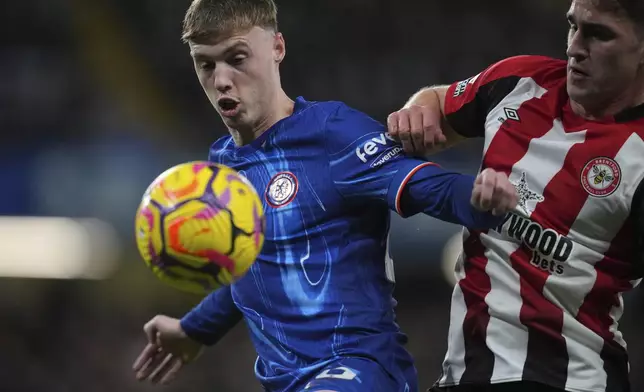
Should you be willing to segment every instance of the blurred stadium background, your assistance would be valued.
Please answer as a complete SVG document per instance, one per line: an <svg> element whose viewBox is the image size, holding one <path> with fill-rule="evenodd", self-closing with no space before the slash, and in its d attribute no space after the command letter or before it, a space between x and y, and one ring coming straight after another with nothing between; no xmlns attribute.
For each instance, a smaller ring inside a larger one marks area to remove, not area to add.
<svg viewBox="0 0 644 392"><path fill-rule="evenodd" d="M0 392L109 392L149 391L152 387L135 382L130 365L143 345L142 324L159 312L180 316L199 299L177 293L157 282L138 258L133 245L133 213L148 182L172 164L206 157L208 145L226 131L199 88L186 47L179 42L180 22L190 0L23 0L2 2L0 32L0 262ZM453 0L449 1L379 0L280 0L280 20L289 51L282 70L286 92L313 100L341 99L383 121L422 85L450 82L471 76L495 60L515 54L565 55L565 0ZM392 250L396 265L399 322L410 337L409 347L415 355L423 388L430 386L438 375L446 344L450 291L450 263L458 250L448 243L460 228L420 216L403 221L395 216L392 229ZM234 392L259 390L252 372L254 353L242 324L165 390ZM630 345L634 391L644 391L644 297L641 290L629 295L622 328ZM473 173L477 168L482 144L474 141L435 158L446 167Z"/></svg>

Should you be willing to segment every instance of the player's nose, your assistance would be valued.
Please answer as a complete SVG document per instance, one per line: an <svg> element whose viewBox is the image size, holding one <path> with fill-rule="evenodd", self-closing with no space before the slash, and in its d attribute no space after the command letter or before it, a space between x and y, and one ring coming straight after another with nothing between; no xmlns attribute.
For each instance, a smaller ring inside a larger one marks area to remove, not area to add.
<svg viewBox="0 0 644 392"><path fill-rule="evenodd" d="M229 91L232 87L232 79L226 72L222 70L221 72L216 72L214 79L214 87L220 92L225 92Z"/></svg>
<svg viewBox="0 0 644 392"><path fill-rule="evenodd" d="M566 53L569 58L573 59L577 62L581 61L587 57L587 51L584 44L582 35L578 30L569 36L568 44Z"/></svg>

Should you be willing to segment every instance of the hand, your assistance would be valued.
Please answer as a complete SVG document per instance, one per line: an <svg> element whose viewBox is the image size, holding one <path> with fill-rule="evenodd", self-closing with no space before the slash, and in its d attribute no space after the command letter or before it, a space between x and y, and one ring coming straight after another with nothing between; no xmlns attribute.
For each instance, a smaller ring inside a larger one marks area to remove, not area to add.
<svg viewBox="0 0 644 392"><path fill-rule="evenodd" d="M498 216L504 215L512 210L517 206L518 200L518 196L515 188L504 173L498 172L488 168L484 170L476 177L472 194L471 203L474 207L482 211L491 211L493 215Z"/></svg>
<svg viewBox="0 0 644 392"><path fill-rule="evenodd" d="M441 115L440 111L434 111L428 106L412 105L390 114L387 119L388 131L390 135L401 142L404 150L407 154L423 155L438 146L444 144L447 140L441 128Z"/></svg>
<svg viewBox="0 0 644 392"><path fill-rule="evenodd" d="M180 320L160 315L151 320L143 327L148 343L135 362L133 366L137 379L141 381L146 379L153 383L159 383L166 384L173 380L179 370L186 364L196 359L202 351L202 345L189 338L183 330L180 324Z"/></svg>

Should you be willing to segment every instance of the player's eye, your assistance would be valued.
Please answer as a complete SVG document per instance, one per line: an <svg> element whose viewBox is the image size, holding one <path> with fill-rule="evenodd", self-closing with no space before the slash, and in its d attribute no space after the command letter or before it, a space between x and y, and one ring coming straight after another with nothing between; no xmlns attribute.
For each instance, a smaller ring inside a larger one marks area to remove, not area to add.
<svg viewBox="0 0 644 392"><path fill-rule="evenodd" d="M213 70L215 67L215 63L213 62L207 61L203 61L198 63L198 67L202 70L207 70L205 71Z"/></svg>
<svg viewBox="0 0 644 392"><path fill-rule="evenodd" d="M246 60L247 56L243 54L237 54L229 59L229 64L236 66L240 65Z"/></svg>
<svg viewBox="0 0 644 392"><path fill-rule="evenodd" d="M586 29L585 35L591 38L594 38L600 41L609 41L615 38L615 34L609 29L604 27L598 26L593 26Z"/></svg>

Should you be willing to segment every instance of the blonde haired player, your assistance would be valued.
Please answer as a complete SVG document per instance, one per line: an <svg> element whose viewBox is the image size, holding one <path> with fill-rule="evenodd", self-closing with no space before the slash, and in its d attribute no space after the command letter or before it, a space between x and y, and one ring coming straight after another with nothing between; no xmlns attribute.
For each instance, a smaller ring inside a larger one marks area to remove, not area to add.
<svg viewBox="0 0 644 392"><path fill-rule="evenodd" d="M505 212L516 205L516 192L505 176L490 170L476 178L446 171L437 165L405 156L399 143L392 139L381 124L340 102L312 102L300 97L292 101L281 88L279 67L286 54L284 38L277 28L276 7L272 0L195 0L186 14L184 30L201 86L231 133L211 146L209 160L230 166L247 177L264 199L266 226L263 250L249 272L232 286L214 292L180 320L158 316L144 327L149 342L134 366L140 379L169 381L183 365L195 358L202 345L213 345L243 317L259 356L254 371L266 391L349 391L417 392L416 372L411 357L404 347L406 340L395 321L393 291L393 268L386 252L390 209L406 217L421 212L449 221L480 227L492 227L500 223Z"/></svg>

